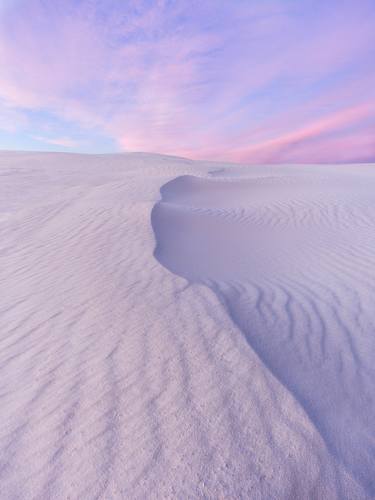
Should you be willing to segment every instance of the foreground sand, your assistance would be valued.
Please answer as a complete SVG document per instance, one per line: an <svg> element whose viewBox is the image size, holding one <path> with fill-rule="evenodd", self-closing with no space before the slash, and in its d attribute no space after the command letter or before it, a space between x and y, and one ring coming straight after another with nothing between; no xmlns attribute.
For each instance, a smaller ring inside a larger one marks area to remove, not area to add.
<svg viewBox="0 0 375 500"><path fill-rule="evenodd" d="M322 166L238 167L143 154L103 156L18 153L0 153L0 498L25 498L146 498L361 499L375 496L375 455L374 364L375 335L375 166Z"/></svg>

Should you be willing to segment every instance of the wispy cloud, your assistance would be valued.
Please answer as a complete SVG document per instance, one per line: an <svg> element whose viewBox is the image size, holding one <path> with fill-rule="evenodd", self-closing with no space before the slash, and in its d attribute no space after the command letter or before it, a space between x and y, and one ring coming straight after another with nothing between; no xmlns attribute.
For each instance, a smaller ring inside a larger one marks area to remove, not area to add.
<svg viewBox="0 0 375 500"><path fill-rule="evenodd" d="M38 136L33 136L32 138L37 141L45 144L49 144L64 147L62 148L72 149L76 148L79 144L78 141L76 141L70 138L64 137L56 137L54 138Z"/></svg>
<svg viewBox="0 0 375 500"><path fill-rule="evenodd" d="M372 49L375 45L375 5L369 0L320 2L289 0L272 0L268 2L209 0L205 2L181 0L135 0L120 2L112 0L57 0L53 2L38 0L12 0L0 12L0 98L8 111L16 113L29 123L30 135L45 136L33 128L33 113L55 115L58 119L79 125L84 135L101 133L114 139L121 149L152 151L218 159L223 158L244 161L321 161L334 159L338 144L345 144L346 155L337 154L338 161L347 161L358 155L363 136L370 137L375 114L371 103L375 100L374 69ZM62 134L59 129L53 136L70 137L69 130ZM361 117L352 110L364 110Z"/></svg>
<svg viewBox="0 0 375 500"><path fill-rule="evenodd" d="M244 148L237 150L232 150L230 155L238 161L242 161L251 158L251 160L257 162L292 161L303 161L308 150L308 156L310 161L318 161L323 151L327 155L327 142L337 145L340 144L340 135L343 139L343 144L347 142L347 136L351 137L359 135L350 132L355 132L355 126L362 123L365 120L375 115L375 103L368 103L331 114L325 117L320 118L301 127L263 142L259 142ZM334 154L338 160L348 160L352 154L351 149L342 147L343 151L339 151L335 150ZM375 154L375 140L373 146L373 151Z"/></svg>

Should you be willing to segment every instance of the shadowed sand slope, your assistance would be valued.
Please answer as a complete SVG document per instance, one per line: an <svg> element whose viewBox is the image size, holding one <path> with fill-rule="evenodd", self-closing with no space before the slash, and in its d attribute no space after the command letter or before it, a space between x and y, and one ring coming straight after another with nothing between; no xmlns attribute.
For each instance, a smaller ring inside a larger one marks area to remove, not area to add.
<svg viewBox="0 0 375 500"><path fill-rule="evenodd" d="M231 179L222 179L224 166L150 154L95 155L0 153L0 499L247 499L366 499L371 491L372 388L369 374L372 346L373 207L371 169L350 172L336 185L329 179L340 178L337 170L258 167L241 169L230 167ZM154 208L153 223L158 245L156 254L164 266L154 259L155 238L150 218L162 187L163 201Z"/></svg>
<svg viewBox="0 0 375 500"><path fill-rule="evenodd" d="M247 176L245 172L206 178L182 176L163 186L161 190L162 200L154 207L152 219L157 241L155 256L169 270L193 283L201 283L213 290L252 348L269 369L301 405L322 437L329 451L364 488L370 496L375 495L375 369L375 310L373 306L375 290L375 171L368 167L316 167L300 167L299 171L280 167L280 173L275 169L271 175Z"/></svg>

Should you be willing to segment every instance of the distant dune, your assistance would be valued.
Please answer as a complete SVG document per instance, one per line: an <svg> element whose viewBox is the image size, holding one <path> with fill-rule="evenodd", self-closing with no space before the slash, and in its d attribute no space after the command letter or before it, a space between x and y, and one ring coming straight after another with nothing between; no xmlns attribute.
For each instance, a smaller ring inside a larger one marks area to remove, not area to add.
<svg viewBox="0 0 375 500"><path fill-rule="evenodd" d="M149 154L83 155L2 152L0 158L0 498L58 498L133 498L366 499L375 497L375 165L237 166Z"/></svg>

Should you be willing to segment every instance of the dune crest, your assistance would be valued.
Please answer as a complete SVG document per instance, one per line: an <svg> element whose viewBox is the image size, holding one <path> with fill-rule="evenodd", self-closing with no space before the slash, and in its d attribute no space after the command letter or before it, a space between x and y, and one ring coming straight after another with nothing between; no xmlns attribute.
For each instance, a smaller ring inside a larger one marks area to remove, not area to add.
<svg viewBox="0 0 375 500"><path fill-rule="evenodd" d="M375 205L373 200L375 173L348 167L332 167L314 172L314 168L302 167L294 175L280 168L280 174L251 177L230 174L229 169L212 178L207 177L181 176L161 188L161 200L153 209L152 220L157 242L155 257L169 270L193 283L202 283L214 291L252 348L268 368L299 402L322 437L331 453L365 489L371 497L375 492L375 390L374 383L375 335L375 310L371 305L375 290Z"/></svg>

